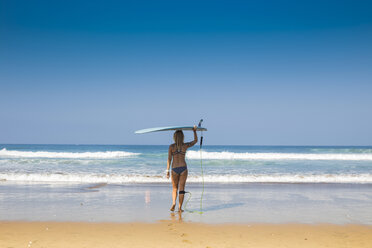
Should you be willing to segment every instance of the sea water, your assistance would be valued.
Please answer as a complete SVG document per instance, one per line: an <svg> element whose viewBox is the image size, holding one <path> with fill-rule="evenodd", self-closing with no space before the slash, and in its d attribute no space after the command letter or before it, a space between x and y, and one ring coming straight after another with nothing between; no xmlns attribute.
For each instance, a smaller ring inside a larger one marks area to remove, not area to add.
<svg viewBox="0 0 372 248"><path fill-rule="evenodd" d="M243 223L262 222L277 223L290 222L313 223L325 222L342 224L347 223L372 224L372 147L346 147L250 146L204 146L201 151L197 145L189 150L186 155L189 172L186 188L186 211L181 215L170 214L169 209L171 202L171 182L165 176L168 146L100 145L0 145L0 220L99 221L155 221L172 218L181 218L186 221L197 221L211 223Z"/></svg>
<svg viewBox="0 0 372 248"><path fill-rule="evenodd" d="M200 183L202 179L202 168L204 172L204 182L209 183L241 183L260 182L283 183L372 183L372 147L335 147L261 146L205 146L200 151L196 145L187 152L186 158L189 170L188 182ZM166 168L168 153L168 146L84 145L0 145L0 180L4 181L29 182L78 182L85 183L100 182L121 184L132 183L168 183L164 172Z"/></svg>

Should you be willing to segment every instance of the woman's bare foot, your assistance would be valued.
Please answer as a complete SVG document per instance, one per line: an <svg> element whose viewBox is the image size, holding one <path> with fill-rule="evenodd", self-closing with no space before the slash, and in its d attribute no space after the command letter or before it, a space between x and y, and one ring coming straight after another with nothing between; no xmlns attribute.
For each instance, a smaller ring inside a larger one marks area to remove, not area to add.
<svg viewBox="0 0 372 248"><path fill-rule="evenodd" d="M174 203L170 209L170 211L174 211L175 209L175 205Z"/></svg>
<svg viewBox="0 0 372 248"><path fill-rule="evenodd" d="M184 212L185 211L181 208L180 207L178 211L180 212Z"/></svg>

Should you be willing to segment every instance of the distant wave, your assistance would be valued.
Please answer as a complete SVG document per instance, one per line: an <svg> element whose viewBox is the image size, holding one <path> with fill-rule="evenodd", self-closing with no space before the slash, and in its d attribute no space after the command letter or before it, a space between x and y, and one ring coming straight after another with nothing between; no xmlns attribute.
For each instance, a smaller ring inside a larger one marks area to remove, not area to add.
<svg viewBox="0 0 372 248"><path fill-rule="evenodd" d="M8 173L6 174L0 174L0 181L33 182L46 182L55 183L59 182L72 183L110 183L114 184L137 183L168 183L171 182L163 176L157 175L119 175L97 174L65 174L61 173L47 174L48 173L42 174L33 173L27 174ZM207 183L372 183L372 174L361 174L357 175L345 174L333 175L335 174L312 175L296 174L274 175L256 174L258 175L211 175L205 176L204 181ZM188 182L195 183L203 182L201 176L191 176L188 177Z"/></svg>
<svg viewBox="0 0 372 248"><path fill-rule="evenodd" d="M331 153L323 154L313 153L309 154L305 153L239 153L223 151L224 152L212 152L202 151L202 159L219 160L338 160L361 161L372 161L372 154L356 154L358 153L350 154L335 154ZM187 151L187 159L200 159L201 155L199 151Z"/></svg>
<svg viewBox="0 0 372 248"><path fill-rule="evenodd" d="M116 151L94 152L59 152L37 151L26 151L8 150L4 147L0 152L0 158L72 158L83 159L88 158L101 159L120 158L132 156L139 155L138 153L127 152L123 151Z"/></svg>

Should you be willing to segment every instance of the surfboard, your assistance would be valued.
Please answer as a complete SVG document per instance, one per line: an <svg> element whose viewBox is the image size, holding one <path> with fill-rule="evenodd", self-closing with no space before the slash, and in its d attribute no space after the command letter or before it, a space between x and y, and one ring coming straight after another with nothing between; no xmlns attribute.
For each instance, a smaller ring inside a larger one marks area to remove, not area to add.
<svg viewBox="0 0 372 248"><path fill-rule="evenodd" d="M184 130L193 130L193 126L171 126L169 127L159 127L143 129L135 131L136 134L141 134L154 132L167 131ZM201 127L197 127L197 131L207 131L207 128Z"/></svg>

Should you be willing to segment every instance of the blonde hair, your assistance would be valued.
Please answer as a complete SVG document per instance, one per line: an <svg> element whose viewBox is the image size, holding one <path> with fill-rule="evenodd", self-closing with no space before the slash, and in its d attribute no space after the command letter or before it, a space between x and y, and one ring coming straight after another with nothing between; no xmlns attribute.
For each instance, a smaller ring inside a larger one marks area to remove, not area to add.
<svg viewBox="0 0 372 248"><path fill-rule="evenodd" d="M174 133L173 138L174 139L177 150L181 150L182 146L184 142L184 135L182 131L183 130L178 130Z"/></svg>

